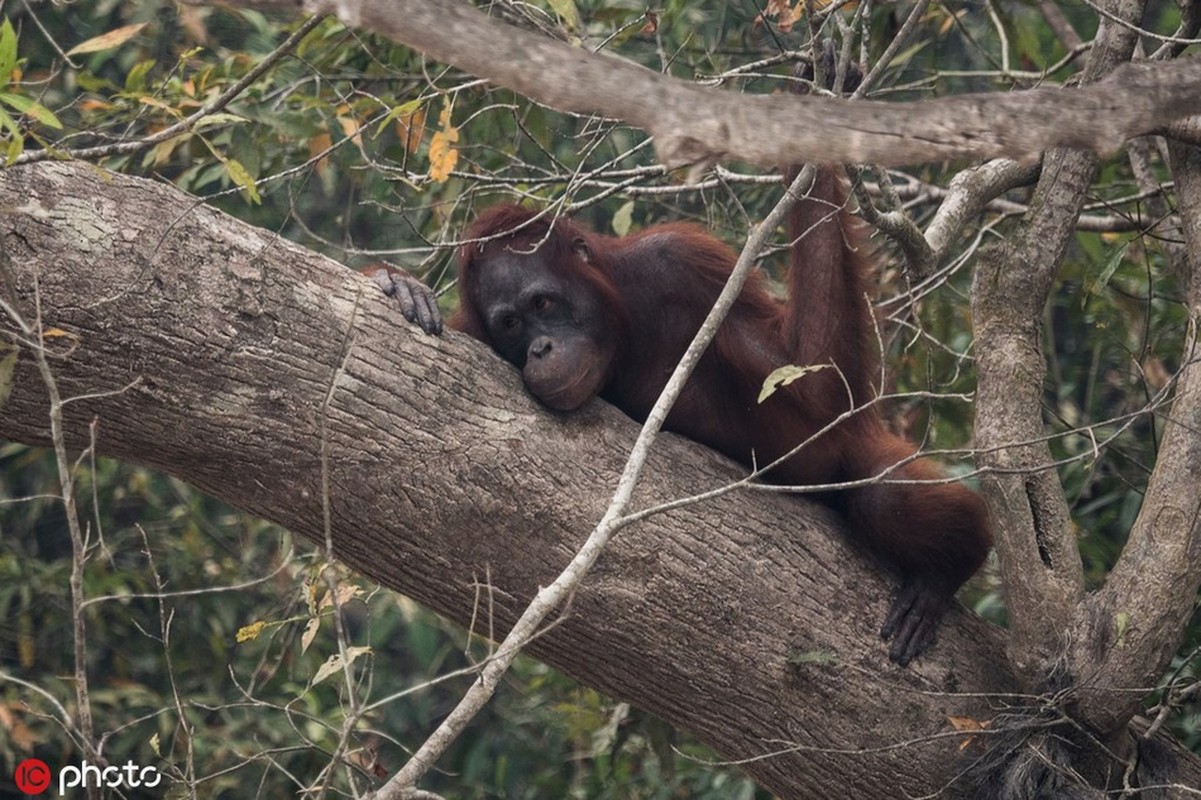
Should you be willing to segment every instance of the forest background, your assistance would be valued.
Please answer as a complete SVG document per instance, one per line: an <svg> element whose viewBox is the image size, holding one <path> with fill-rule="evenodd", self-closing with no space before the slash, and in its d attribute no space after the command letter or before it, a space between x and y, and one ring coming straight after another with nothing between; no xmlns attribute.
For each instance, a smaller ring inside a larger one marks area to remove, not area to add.
<svg viewBox="0 0 1201 800"><path fill-rule="evenodd" d="M99 743L109 763L156 761L173 782L172 796L233 797L362 792L396 770L459 698L491 651L485 627L454 623L332 559L329 549L215 499L175 476L76 447L68 465L75 500L64 504L61 459L15 435L0 448L0 790L25 757L75 764ZM488 204L509 198L550 205L617 236L667 220L696 220L737 249L782 193L778 173L733 160L706 171L664 168L644 131L613 119L555 111L370 31L283 10L87 0L64 5L4 3L0 42L0 139L11 167L41 149L97 148L85 156L104 169L169 184L213 208L355 268L382 261L402 265L441 290L445 310L454 307L453 250L465 222ZM1190 359L1189 273L1163 138L1144 136L1107 155L1091 184L1041 317L1047 371L1040 398L1049 470L1062 486L1087 590L1102 587L1139 517L1177 374ZM897 102L972 92L1005 92L1077 81L1103 15L1084 3L1021 2L813 4L714 3L562 0L480 4L494 17L573 47L609 52L684 80L749 94L778 95L824 40L867 66L883 63L867 96ZM768 792L689 733L524 656L509 670L494 700L442 758L423 786L453 797L768 797ZM1008 235L1029 207L1036 170L984 204L923 276L902 229L880 218L881 300L891 426L936 451L971 482L976 371L970 293L978 248ZM1183 630L1166 632L1173 655L1139 701L1157 729L1201 753L1201 706L1194 691L1201 621L1191 617ZM975 163L961 158L893 168L864 168L862 198L927 230L956 175ZM1141 14L1140 53L1190 44L1189 20L1173 2L1150 2ZM963 603L998 626L1009 623L998 564L993 562L964 590ZM89 674L90 745L80 731L79 669ZM172 128L228 91L222 106L183 130ZM798 670L827 668L828 653L801 652ZM969 745L978 720L953 718L958 742ZM776 269L785 245L781 238L761 255L764 269ZM41 338L71 350L73 332L51 328ZM68 518L82 520L87 547L74 543ZM15 359L0 352L0 385L13 374Z"/></svg>

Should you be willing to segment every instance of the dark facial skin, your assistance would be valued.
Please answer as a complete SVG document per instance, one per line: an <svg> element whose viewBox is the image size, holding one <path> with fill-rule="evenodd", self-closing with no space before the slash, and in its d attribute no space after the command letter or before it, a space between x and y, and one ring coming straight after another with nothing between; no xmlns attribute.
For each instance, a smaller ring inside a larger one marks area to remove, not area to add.
<svg viewBox="0 0 1201 800"><path fill-rule="evenodd" d="M599 300L582 281L568 281L551 270L538 254L501 251L478 263L479 277L475 302L495 351L520 369L527 389L547 406L560 411L575 411L601 392L609 378L616 350Z"/></svg>

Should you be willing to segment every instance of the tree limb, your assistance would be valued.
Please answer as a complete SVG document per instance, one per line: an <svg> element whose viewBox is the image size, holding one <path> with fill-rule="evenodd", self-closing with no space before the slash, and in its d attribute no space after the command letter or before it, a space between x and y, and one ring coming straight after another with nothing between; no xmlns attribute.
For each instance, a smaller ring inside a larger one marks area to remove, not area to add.
<svg viewBox="0 0 1201 800"><path fill-rule="evenodd" d="M764 166L809 162L877 163L892 166L957 158L1007 157L1028 161L1049 148L1069 147L1101 152L1116 150L1127 138L1153 131L1187 115L1201 113L1201 58L1126 65L1098 84L1069 90L1044 88L1013 92L961 95L909 103L851 101L815 96L750 96L708 88L663 75L614 56L593 53L499 22L461 1L410 0L235 0L231 5L249 7L303 7L314 13L336 15L347 25L371 30L558 110L621 119L653 134L660 160L672 168L734 158Z"/></svg>
<svg viewBox="0 0 1201 800"><path fill-rule="evenodd" d="M1201 492L1197 492L1197 477L1201 472L1201 348L1197 339L1201 319L1201 148L1171 143L1172 167L1187 250L1189 328L1183 347L1173 400L1164 415L1164 431L1156 463L1138 516L1120 556L1101 591L1083 608L1076 663L1082 665L1081 678L1086 694L1095 698L1083 705L1092 712L1090 721L1103 731L1121 724L1137 709L1142 697L1112 689L1156 681L1176 651L1180 637L1194 612L1201 579Z"/></svg>
<svg viewBox="0 0 1201 800"><path fill-rule="evenodd" d="M982 258L973 281L972 300L979 378L976 443L984 452L979 464L998 470L982 480L991 515L1012 635L1009 658L1029 686L1040 685L1069 647L1067 639L1084 593L1083 571L1074 528L1057 473L1038 469L1052 460L1047 444L1007 448L1007 443L1036 440L1043 429L1041 402L1046 365L1040 344L1040 329L1047 299L1099 163L1097 154L1083 150L1056 150L1046 155L1028 214L1008 241ZM1124 25L1102 23L1082 74L1082 83L1099 85L1131 57L1137 37ZM1135 0L1123 0L1120 11L1128 19L1139 19L1143 5Z"/></svg>
<svg viewBox="0 0 1201 800"><path fill-rule="evenodd" d="M508 629L536 591L560 570L603 509L637 427L603 403L571 415L551 415L532 401L503 362L463 336L427 337L405 324L366 280L333 262L234 220L160 184L104 173L86 165L48 162L0 171L0 193L22 201L0 216L10 266L0 275L0 294L19 314L30 315L33 280L39 279L45 324L68 334L50 339L69 445L83 447L96 419L98 452L159 468L314 541L323 542L321 428L325 425L333 551L353 567L466 625L472 618L479 585L489 575L498 631ZM782 796L825 796L837 790L868 796L883 782L921 796L951 784L966 762L948 715L985 719L1012 684L1002 669L998 634L966 613L952 613L933 652L907 671L891 666L875 632L891 593L891 581L848 549L831 512L792 497L732 495L643 521L615 538L563 619L529 645L531 653L598 689L654 712L736 758L751 758L746 771ZM665 435L658 443L634 503L643 507L731 480L741 469L699 446ZM0 425L2 436L39 445L48 442L48 408L43 384L23 347ZM0 321L0 343L22 341L11 321ZM330 375L337 389L326 405Z"/></svg>

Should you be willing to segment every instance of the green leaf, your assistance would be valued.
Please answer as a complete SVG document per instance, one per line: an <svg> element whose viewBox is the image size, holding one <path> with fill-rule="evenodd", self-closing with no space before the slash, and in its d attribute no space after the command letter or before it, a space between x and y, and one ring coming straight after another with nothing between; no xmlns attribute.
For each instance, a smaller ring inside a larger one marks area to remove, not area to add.
<svg viewBox="0 0 1201 800"><path fill-rule="evenodd" d="M12 72L17 67L17 37L9 19L5 17L0 27L0 85L7 86Z"/></svg>
<svg viewBox="0 0 1201 800"><path fill-rule="evenodd" d="M617 235L623 237L627 235L632 225L632 214L634 207L634 202L631 200L624 203L616 212L612 220L612 228Z"/></svg>
<svg viewBox="0 0 1201 800"><path fill-rule="evenodd" d="M239 115L231 113L214 113L205 116L195 123L193 130L198 131L202 130L206 128L230 124L237 124L250 122L249 120Z"/></svg>
<svg viewBox="0 0 1201 800"><path fill-rule="evenodd" d="M24 136L14 132L11 136L6 154L6 161L5 166L12 166L23 151L24 147Z"/></svg>
<svg viewBox="0 0 1201 800"><path fill-rule="evenodd" d="M830 363L804 366L790 365L778 368L768 375L764 382L758 398L758 403L762 403L779 389L787 386L805 375L831 367Z"/></svg>
<svg viewBox="0 0 1201 800"><path fill-rule="evenodd" d="M86 71L82 71L76 74L76 80L80 88L86 91L99 93L106 92L116 92L117 88L112 82L105 78L100 77Z"/></svg>
<svg viewBox="0 0 1201 800"><path fill-rule="evenodd" d="M0 107L0 130L6 130L16 135L20 135L20 127L14 118Z"/></svg>
<svg viewBox="0 0 1201 800"><path fill-rule="evenodd" d="M548 3L551 7L567 26L569 30L578 31L582 30L582 21L574 0L548 0Z"/></svg>
<svg viewBox="0 0 1201 800"><path fill-rule="evenodd" d="M1096 295L1103 291L1118 268L1121 264L1130 245L1129 240L1115 250L1110 256L1101 272L1094 281L1090 282L1087 290L1086 295Z"/></svg>
<svg viewBox="0 0 1201 800"><path fill-rule="evenodd" d="M0 94L0 101L22 113L31 117L43 124L56 129L62 129L63 125L51 111L35 101L29 98L6 92Z"/></svg>
<svg viewBox="0 0 1201 800"><path fill-rule="evenodd" d="M25 112L29 115L45 126L60 130L63 128L63 124L54 113L44 106L36 102Z"/></svg>
<svg viewBox="0 0 1201 800"><path fill-rule="evenodd" d="M138 63L131 68L126 78L124 92L135 95L140 95L145 91L147 75L155 65L155 61L148 59Z"/></svg>
<svg viewBox="0 0 1201 800"><path fill-rule="evenodd" d="M895 69L907 64L918 54L929 46L930 41L922 41L907 48L899 52L889 63L890 68Z"/></svg>
<svg viewBox="0 0 1201 800"><path fill-rule="evenodd" d="M223 161L225 171L234 183L245 190L251 202L257 205L261 203L261 198L257 190L257 186L254 178L238 160L230 158Z"/></svg>

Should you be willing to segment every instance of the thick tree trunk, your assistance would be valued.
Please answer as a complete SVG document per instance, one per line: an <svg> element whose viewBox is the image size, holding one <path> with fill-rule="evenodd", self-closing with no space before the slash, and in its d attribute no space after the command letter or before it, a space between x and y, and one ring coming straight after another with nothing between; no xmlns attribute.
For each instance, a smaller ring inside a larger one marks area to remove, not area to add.
<svg viewBox="0 0 1201 800"><path fill-rule="evenodd" d="M323 448L334 551L349 565L466 625L478 611L477 630L503 632L540 583L552 579L600 515L636 431L633 423L602 403L570 416L551 415L525 395L512 369L462 336L428 337L405 324L368 281L329 260L227 217L164 185L110 174L83 164L47 163L0 171L1 299L34 324L38 306L62 396L80 397L64 409L69 443L81 448L95 419L99 452L166 470L233 504L323 542ZM776 494L744 493L660 515L621 533L560 622L529 646L531 653L596 688L654 712L747 764L747 771L782 797L897 797L966 791L956 780L978 748L963 749L951 717L987 720L1012 689L999 633L964 611L952 612L933 651L908 670L890 664L876 634L893 582L843 544L835 515L808 502ZM668 435L659 444L639 499L644 506L714 487L738 475L740 469L705 449ZM46 392L26 342L20 350L7 404L0 408L0 436L43 445L49 436ZM0 348L20 339L12 319L0 319Z"/></svg>

